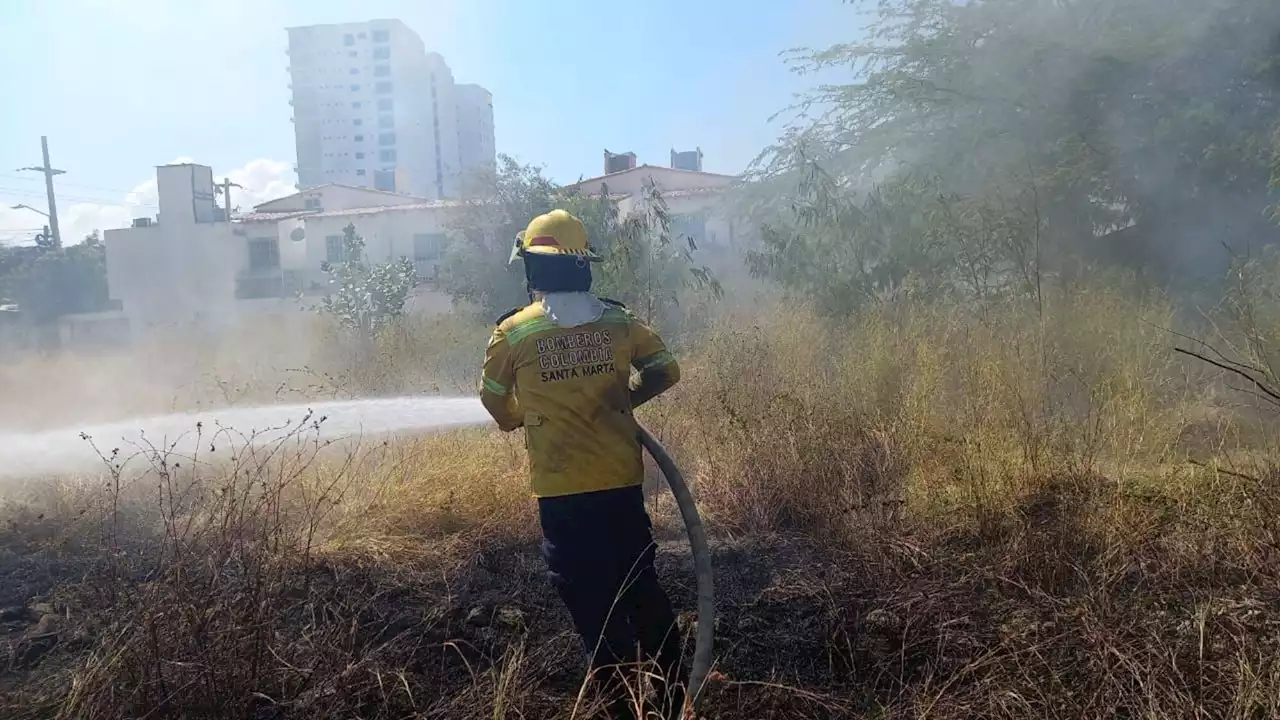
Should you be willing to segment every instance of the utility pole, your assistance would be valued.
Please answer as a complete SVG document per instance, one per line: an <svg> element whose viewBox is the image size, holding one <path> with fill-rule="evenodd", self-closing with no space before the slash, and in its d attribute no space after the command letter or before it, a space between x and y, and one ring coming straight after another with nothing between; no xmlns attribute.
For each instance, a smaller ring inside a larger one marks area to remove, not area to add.
<svg viewBox="0 0 1280 720"><path fill-rule="evenodd" d="M48 147L47 136L41 136L43 163L42 167L31 167L19 168L18 171L34 171L44 173L45 179L50 225L54 242L61 247L61 239L54 193L53 184L53 179L55 175L65 174L65 171L55 169L51 167Z"/></svg>
<svg viewBox="0 0 1280 720"><path fill-rule="evenodd" d="M223 179L222 183L215 184L221 194L223 194L225 201L225 221L231 222L231 214L232 208L230 188L234 187L243 189L243 186L230 181L228 177Z"/></svg>

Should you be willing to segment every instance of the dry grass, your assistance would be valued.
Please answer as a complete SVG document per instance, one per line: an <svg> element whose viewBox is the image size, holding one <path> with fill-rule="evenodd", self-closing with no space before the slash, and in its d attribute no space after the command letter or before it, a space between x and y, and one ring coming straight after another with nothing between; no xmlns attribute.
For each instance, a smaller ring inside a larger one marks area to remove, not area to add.
<svg viewBox="0 0 1280 720"><path fill-rule="evenodd" d="M1050 298L1044 316L1007 305L960 310L899 299L834 326L795 308L785 313L722 318L685 358L685 382L643 414L689 475L716 544L718 680L701 706L707 717L749 718L1268 718L1280 715L1280 484L1265 416L1231 404L1213 375L1172 355L1171 309L1092 288ZM542 575L533 502L527 497L520 439L479 430L364 446L323 446L303 424L287 443L238 450L229 466L152 454L144 471L34 485L27 501L11 503L3 532L10 668L0 679L0 716L18 718L382 718L561 718L594 716L590 694L580 706L577 643ZM394 392L460 367L473 346L420 330L383 341L380 365L344 376L364 392ZM693 608L691 573L668 498L656 497L661 572L681 608ZM483 328L459 325L455 338L483 337Z"/></svg>

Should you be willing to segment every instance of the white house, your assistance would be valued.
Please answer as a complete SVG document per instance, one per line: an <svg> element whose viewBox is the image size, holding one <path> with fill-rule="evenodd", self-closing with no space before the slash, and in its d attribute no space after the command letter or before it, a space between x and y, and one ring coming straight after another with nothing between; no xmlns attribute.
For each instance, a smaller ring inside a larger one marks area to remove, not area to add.
<svg viewBox="0 0 1280 720"><path fill-rule="evenodd" d="M131 227L105 231L109 296L119 302L132 333L167 327L229 327L248 315L302 310L296 295L324 291L327 278L321 265L343 259L343 228L352 223L366 242L366 256L375 261L410 258L424 280L412 301L413 311L447 311L451 300L434 289L448 208L454 203L335 184L320 186L257 206L254 212L227 219L215 203L211 170L206 166L188 164L157 167L160 212L157 219L138 218Z"/></svg>
<svg viewBox="0 0 1280 720"><path fill-rule="evenodd" d="M246 261L237 275L237 296L243 300L323 290L325 279L323 264L342 262L345 258L344 229L351 224L365 243L365 257L374 262L385 262L405 258L412 261L423 283L419 300L433 299L433 281L438 279L438 267L446 236L447 212L457 204L451 201L428 201L379 206L345 208L332 210L250 214L236 218L232 232L244 246Z"/></svg>
<svg viewBox="0 0 1280 720"><path fill-rule="evenodd" d="M273 213L332 210L342 210L358 208L400 205L427 202L428 198L336 183L328 183L306 189L290 195L260 204L254 207L254 213Z"/></svg>
<svg viewBox="0 0 1280 720"><path fill-rule="evenodd" d="M736 176L685 169L644 164L635 166L633 154L617 155L605 151L606 171L616 167L617 158L631 158L626 168L574 183L568 187L588 196L597 196L605 192L618 200L620 212L632 212L641 198L642 189L647 180L652 180L662 195L672 219L672 233L693 238L697 246L715 250L728 250L738 247L741 231L725 198L726 192L740 181ZM673 150L673 164L677 155Z"/></svg>
<svg viewBox="0 0 1280 720"><path fill-rule="evenodd" d="M179 164L157 167L159 216L135 219L132 227L105 231L109 293L132 334L165 327L229 327L250 316L301 311L297 295L324 292L328 285L322 265L344 260L343 230L350 223L364 239L366 257L377 263L406 258L413 262L421 281L410 304L414 312L442 312L451 309L453 301L436 287L450 212L461 204L455 200L436 200L335 183L317 186L256 206L253 212L227 219L217 204L211 169L203 165ZM742 234L723 198L737 177L693 170L642 165L629 167L570 186L587 195L607 194L617 198L624 214L636 208L645 180L651 178L662 192L673 218L673 232L693 238L698 245L727 258Z"/></svg>

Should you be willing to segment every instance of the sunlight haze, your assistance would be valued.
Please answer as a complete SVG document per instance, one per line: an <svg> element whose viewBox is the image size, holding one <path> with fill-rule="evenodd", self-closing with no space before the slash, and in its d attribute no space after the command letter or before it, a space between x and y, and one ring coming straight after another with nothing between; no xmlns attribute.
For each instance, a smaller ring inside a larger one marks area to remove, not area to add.
<svg viewBox="0 0 1280 720"><path fill-rule="evenodd" d="M703 149L707 171L738 173L778 134L778 123L767 121L807 85L789 71L778 53L799 45L819 45L843 37L859 18L853 8L819 0L761 5L747 15L738 2L660 2L605 4L574 0L552 6L508 0L445 1L377 0L370 2L276 0L194 3L157 0L55 0L7 4L0 28L0 65L21 69L0 79L0 96L24 100L0 119L0 242L29 242L44 220L31 211L10 209L18 203L45 209L44 188L39 174L14 172L14 168L40 164L40 135L49 135L52 165L68 173L55 180L64 238L73 243L91 231L127 226L134 214L155 214L154 166L186 159L206 165L246 187L236 204L243 208L293 191L295 151L288 85L287 27L391 18L400 19L448 62L458 83L480 83L493 93L497 151L545 168L549 177L562 183L599 174L602 149L636 152L642 162L663 164L670 149Z"/></svg>

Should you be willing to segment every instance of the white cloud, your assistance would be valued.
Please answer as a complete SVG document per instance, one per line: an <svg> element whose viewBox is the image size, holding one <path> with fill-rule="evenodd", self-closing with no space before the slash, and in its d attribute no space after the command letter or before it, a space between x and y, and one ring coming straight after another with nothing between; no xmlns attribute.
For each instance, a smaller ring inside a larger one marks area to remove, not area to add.
<svg viewBox="0 0 1280 720"><path fill-rule="evenodd" d="M260 158L251 161L241 168L227 173L226 177L235 183L242 185L242 189L232 189L232 206L243 212L251 211L253 206L295 193L293 170L288 162Z"/></svg>
<svg viewBox="0 0 1280 720"><path fill-rule="evenodd" d="M139 183L117 201L104 200L100 202L59 200L60 231L65 243L71 244L79 241L92 232L128 226L136 217L154 217L158 211L157 181L153 177ZM250 211L253 206L295 192L293 172L289 162L258 158L226 173L214 173L215 182L225 178L244 187L232 189L232 205L242 211ZM29 197L16 197L5 200L0 192L0 242L30 242L38 228L47 221L30 210L12 210L11 205L23 202L44 211L44 201ZM69 187L56 187L59 195L76 196L85 191ZM170 161L174 163L194 162L191 158L181 157Z"/></svg>

